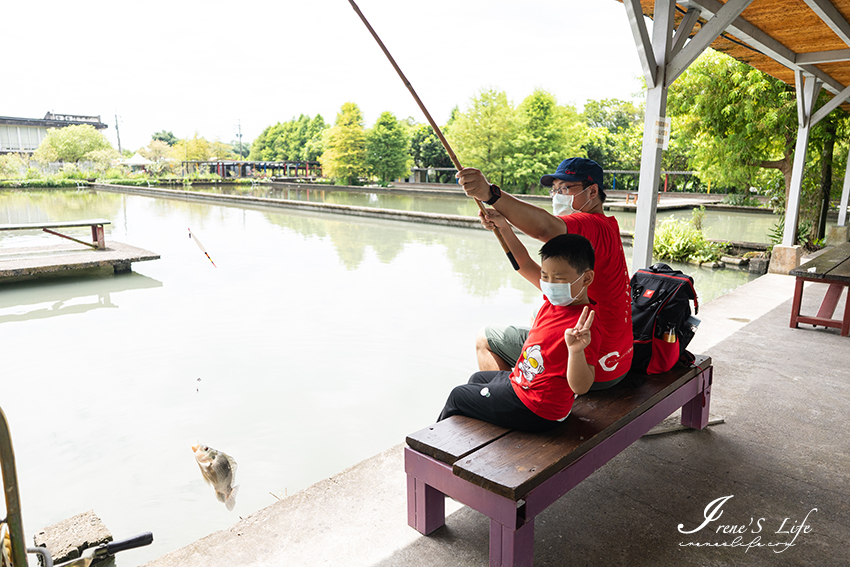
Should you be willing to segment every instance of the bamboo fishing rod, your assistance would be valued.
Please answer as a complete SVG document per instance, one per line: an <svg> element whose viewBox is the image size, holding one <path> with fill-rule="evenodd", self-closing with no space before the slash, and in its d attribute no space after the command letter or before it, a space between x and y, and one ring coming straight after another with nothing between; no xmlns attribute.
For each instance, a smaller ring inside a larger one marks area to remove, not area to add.
<svg viewBox="0 0 850 567"><path fill-rule="evenodd" d="M349 0L351 5L380 47L407 88L439 139L457 170L463 169L455 153L410 83L397 64L375 31L360 10L354 0ZM506 254L513 268L518 271L519 266L512 253L509 247L497 228L494 233L502 248ZM481 201L476 198L475 201L482 213L486 214L487 212Z"/></svg>

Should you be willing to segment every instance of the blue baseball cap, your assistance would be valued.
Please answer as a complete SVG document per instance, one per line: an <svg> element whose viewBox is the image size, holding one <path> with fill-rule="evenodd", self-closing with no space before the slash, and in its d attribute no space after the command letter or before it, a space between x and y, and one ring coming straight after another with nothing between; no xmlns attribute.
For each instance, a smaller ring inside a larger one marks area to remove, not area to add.
<svg viewBox="0 0 850 567"><path fill-rule="evenodd" d="M546 186L551 186L556 178L565 181L591 181L597 185L601 192L603 189L603 171L601 167L598 163L591 159L575 157L566 159L561 162L555 173L542 176L540 180L541 185Z"/></svg>

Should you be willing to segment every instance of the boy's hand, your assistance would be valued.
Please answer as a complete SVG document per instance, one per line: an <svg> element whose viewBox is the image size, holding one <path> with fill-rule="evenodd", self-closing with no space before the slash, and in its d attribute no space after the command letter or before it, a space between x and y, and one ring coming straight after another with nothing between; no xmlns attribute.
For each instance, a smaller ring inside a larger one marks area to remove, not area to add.
<svg viewBox="0 0 850 567"><path fill-rule="evenodd" d="M456 173L456 177L459 183L463 188L467 196L475 198L481 201L485 201L491 198L490 184L486 178L480 170L473 168L465 168Z"/></svg>
<svg viewBox="0 0 850 567"><path fill-rule="evenodd" d="M589 310L588 306L585 306L574 328L565 330L565 340L571 355L580 353L591 343L591 336L590 329L596 312Z"/></svg>
<svg viewBox="0 0 850 567"><path fill-rule="evenodd" d="M509 226L507 219L497 211L491 208L487 208L486 213L479 210L478 215L483 226L489 230L503 229Z"/></svg>

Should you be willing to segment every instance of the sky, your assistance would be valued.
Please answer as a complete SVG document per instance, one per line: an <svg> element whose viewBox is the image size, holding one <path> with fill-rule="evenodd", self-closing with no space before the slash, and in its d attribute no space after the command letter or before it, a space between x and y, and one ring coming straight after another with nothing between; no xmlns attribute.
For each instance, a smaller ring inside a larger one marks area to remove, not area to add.
<svg viewBox="0 0 850 567"><path fill-rule="evenodd" d="M116 148L116 116L122 149L136 150L148 144L152 133L167 129L179 138L198 136L230 143L241 129L243 143L249 143L268 126L303 115L321 115L332 125L343 102L354 102L362 109L367 127L384 111L425 123L425 116L347 0L243 0L236 2L183 0L107 1L93 0L4 2L2 116L42 118L46 112L98 116L110 127L103 131ZM455 106L463 110L482 89L504 90L515 105L539 87L553 93L561 104L572 104L580 110L587 99L630 99L641 90L640 65L622 2L612 0L355 0L437 123L444 124Z"/></svg>

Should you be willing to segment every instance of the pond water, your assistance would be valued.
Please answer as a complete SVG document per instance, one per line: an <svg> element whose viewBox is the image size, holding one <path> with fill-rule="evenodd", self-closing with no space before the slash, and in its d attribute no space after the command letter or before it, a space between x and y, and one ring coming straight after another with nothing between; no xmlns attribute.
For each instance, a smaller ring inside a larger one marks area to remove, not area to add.
<svg viewBox="0 0 850 567"><path fill-rule="evenodd" d="M331 189L291 189L279 187L252 187L234 185L219 187L195 185L190 190L199 191L336 204L470 216L478 215L476 203L459 192L459 196L439 195L399 194ZM769 243L769 234L781 217L773 214L714 210L705 210L704 232L708 238L726 240L761 243ZM605 214L616 216L622 230L635 231L635 212L609 211ZM656 218L659 223L667 219L691 220L692 214L691 209L659 211ZM551 212L551 204L546 200L533 200L535 205L545 208Z"/></svg>
<svg viewBox="0 0 850 567"><path fill-rule="evenodd" d="M153 530L154 545L119 555L118 565L135 565L187 544L403 441L405 435L435 420L452 386L466 381L475 368L473 338L484 324L524 324L540 301L539 292L512 271L496 241L489 232L330 214L248 208L100 192L52 191L0 191L0 223L109 218L106 237L160 253L161 260L134 264L132 274L113 275L109 270L0 285L0 404L10 423L17 460L25 534L29 541L40 528L92 508L118 538ZM198 441L226 452L239 462L237 508L229 513L203 481L190 447ZM746 272L687 267L703 303L752 279ZM59 239L34 231L30 233L0 233L0 248L55 243ZM200 238L217 267L213 266L188 237L187 227ZM536 252L540 243L525 240Z"/></svg>

